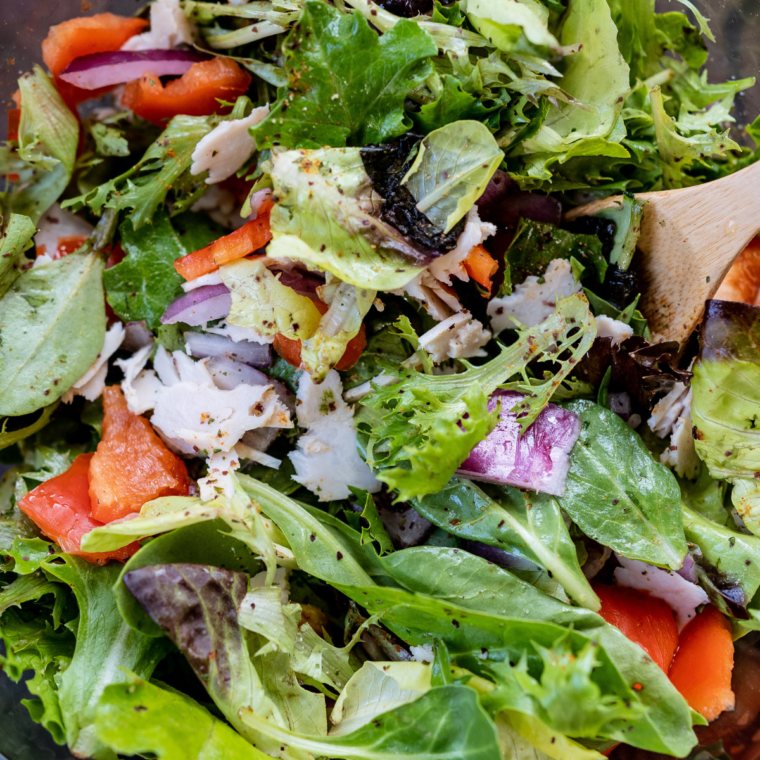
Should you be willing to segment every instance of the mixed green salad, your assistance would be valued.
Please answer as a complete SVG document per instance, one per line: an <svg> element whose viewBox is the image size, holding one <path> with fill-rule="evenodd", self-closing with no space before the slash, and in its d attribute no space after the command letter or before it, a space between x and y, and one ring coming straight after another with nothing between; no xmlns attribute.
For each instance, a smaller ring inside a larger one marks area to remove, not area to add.
<svg viewBox="0 0 760 760"><path fill-rule="evenodd" d="M0 458L6 467L0 492L0 665L13 681L29 671L30 715L79 758L259 759L572 760L633 757L631 748L672 757L749 759L760 702L747 696L760 620L760 306L710 300L699 330L684 347L653 333L641 311L636 247L644 206L637 193L691 186L735 172L759 158L760 120L731 136L732 102L754 79L714 83L705 70L709 23L688 0L656 14L654 0L156 0L133 18L87 14L51 28L38 65L21 77L0 159ZM621 199L612 209L567 221L568 209L613 194Z"/></svg>

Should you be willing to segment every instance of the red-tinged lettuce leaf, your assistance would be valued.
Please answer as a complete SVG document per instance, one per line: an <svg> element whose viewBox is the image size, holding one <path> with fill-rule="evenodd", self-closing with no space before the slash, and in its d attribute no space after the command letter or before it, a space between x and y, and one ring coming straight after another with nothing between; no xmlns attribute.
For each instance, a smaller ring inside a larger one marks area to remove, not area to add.
<svg viewBox="0 0 760 760"><path fill-rule="evenodd" d="M294 147L355 146L389 141L409 130L412 121L404 111L404 102L409 92L424 81L433 71L429 58L437 53L437 46L430 35L414 22L403 20L380 37L359 13L345 15L325 3L310 0L305 5L299 21L283 44L284 65L288 78L287 92L274 106L269 116L252 130L260 149L276 146Z"/></svg>
<svg viewBox="0 0 760 760"><path fill-rule="evenodd" d="M712 300L708 301L700 333L700 353L694 368L692 413L696 451L714 478L725 479L733 483L732 500L750 530L760 534L760 308L741 303Z"/></svg>
<svg viewBox="0 0 760 760"><path fill-rule="evenodd" d="M495 428L471 451L469 456L456 471L459 476L476 480L525 488L538 492L559 495L564 493L566 476L570 466L569 455L580 432L580 420L574 413L550 403L538 416L522 436L519 421L519 402L526 397L522 394L512 392L496 391L488 402L489 411L493 411L501 399L501 417Z"/></svg>

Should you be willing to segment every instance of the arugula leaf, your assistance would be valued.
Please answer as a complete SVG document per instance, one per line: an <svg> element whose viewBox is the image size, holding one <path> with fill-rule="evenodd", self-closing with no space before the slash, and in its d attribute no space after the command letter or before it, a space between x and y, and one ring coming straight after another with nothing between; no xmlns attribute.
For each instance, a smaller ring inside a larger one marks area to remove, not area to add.
<svg viewBox="0 0 760 760"><path fill-rule="evenodd" d="M441 79L441 92L434 101L422 105L419 112L412 113L415 127L425 134L432 132L453 122L470 119L482 121L489 115L501 107L499 103L490 104L484 103L482 99L464 90L462 84L456 77L449 74L442 74ZM441 8L447 11L450 9L437 3Z"/></svg>
<svg viewBox="0 0 760 760"><path fill-rule="evenodd" d="M298 23L283 44L284 67L288 78L288 89L272 109L270 115L252 130L259 149L281 145L287 147L357 146L391 140L407 131L412 124L403 107L407 94L433 72L428 58L437 52L437 45L424 30L412 21L403 20L380 37L357 11L348 16L318 0L307 0Z"/></svg>
<svg viewBox="0 0 760 760"><path fill-rule="evenodd" d="M377 203L358 148L289 151L274 153L270 175L274 185L273 197L276 201L269 218L273 237L266 254L273 258L291 257L330 272L343 282L366 290L392 290L401 288L422 271L426 258L396 230L367 211Z"/></svg>
<svg viewBox="0 0 760 760"><path fill-rule="evenodd" d="M173 262L182 256L204 247L221 235L223 231L205 215L188 212L170 219L167 212L162 209L155 214L152 224L136 229L133 220L127 220L120 225L119 230L122 245L127 255L121 262L103 273L103 281L108 302L120 318L126 322L144 320L152 331L161 326L160 318L168 305L183 292L181 286L184 281L173 266Z"/></svg>
<svg viewBox="0 0 760 760"><path fill-rule="evenodd" d="M19 128L19 157L31 165L49 171L54 170L59 164L64 167L67 178L71 177L74 169L79 131L79 123L62 99L51 80L37 64L32 71L24 74L18 81L22 104Z"/></svg>
<svg viewBox="0 0 760 760"><path fill-rule="evenodd" d="M93 730L94 712L105 688L109 685L126 681L125 668L148 678L166 652L166 642L144 636L130 628L119 615L112 589L120 568L114 564L101 567L69 555L63 555L60 559L43 563L45 572L72 587L79 607L79 615L76 630L76 645L71 662L58 679L58 692L66 735L66 742L73 753L90 756L103 751L103 746L96 737Z"/></svg>
<svg viewBox="0 0 760 760"><path fill-rule="evenodd" d="M119 176L106 182L79 196L64 201L61 206L76 211L88 206L97 215L106 207L128 212L127 218L131 220L135 231L150 222L172 188L185 186L180 179L191 166L193 152L197 144L219 121L218 117L208 116L201 117L181 115L173 118L159 137L148 149L139 162ZM197 187L192 183L188 197L181 197L174 193L175 202L182 201L179 205L183 208L194 201L205 189L205 184L201 183Z"/></svg>
<svg viewBox="0 0 760 760"><path fill-rule="evenodd" d="M486 437L497 421L498 407L491 414L487 413L487 399L498 386L526 393L518 418L524 431L537 417L558 385L571 369L573 363L587 352L595 336L595 323L588 309L588 303L582 295L575 294L560 301L554 314L539 326L518 331L517 341L508 347L502 347L497 357L479 367L466 364L467 370L461 374L432 376L391 365L383 365L385 373L397 378L401 382L385 387L375 386L372 393L363 399L364 409L357 418L357 428L368 433L367 462L378 474L378 479L397 489L401 500L439 491L478 442ZM543 359L557 362L560 366L556 374L540 384L532 384L528 379L526 368L529 362ZM521 375L524 382L507 383L517 375ZM567 359L555 360L567 350L571 352Z"/></svg>
<svg viewBox="0 0 760 760"><path fill-rule="evenodd" d="M414 507L425 518L456 536L498 547L523 557L548 570L550 574L576 602L590 609L599 610L600 603L581 570L575 545L570 536L557 499L545 494L532 494L508 487L484 490L476 484L453 477L440 492L414 500Z"/></svg>
<svg viewBox="0 0 760 760"><path fill-rule="evenodd" d="M490 131L478 121L456 121L430 133L419 143L417 155L402 182L408 187L417 202L417 209L426 215L428 219L447 233L462 219L482 194L504 157Z"/></svg>
<svg viewBox="0 0 760 760"><path fill-rule="evenodd" d="M279 278L274 274L259 260L243 259L220 267L219 274L231 292L232 304L227 320L229 324L257 329L263 336L271 336L281 333L292 340L306 339L316 332L321 316L311 299L297 293L291 288L281 283Z"/></svg>
<svg viewBox="0 0 760 760"><path fill-rule="evenodd" d="M597 235L575 234L559 228L549 223L537 222L522 218L519 223L514 237L506 254L508 269L505 279L505 294L510 294L512 285L519 284L529 276L542 277L551 261L555 259L575 259L584 266L593 267L597 274L597 279L602 282L608 266L602 251L602 244Z"/></svg>
<svg viewBox="0 0 760 760"><path fill-rule="evenodd" d="M248 725L280 744L288 744L319 756L352 760L387 760L400 757L412 757L418 760L433 760L454 757L464 760L501 760L496 729L480 705L475 691L466 686L451 685L433 688L412 702L376 716L372 721L349 734L326 737L300 735L277 727L246 707L241 711L241 718Z"/></svg>
<svg viewBox="0 0 760 760"><path fill-rule="evenodd" d="M14 416L33 412L54 402L81 377L95 360L103 346L106 324L102 280L104 263L100 255L93 254L74 254L28 270L18 277L0 302L0 414Z"/></svg>
<svg viewBox="0 0 760 760"><path fill-rule="evenodd" d="M680 509L680 491L676 479L666 467L653 460L642 440L618 415L590 401L578 400L564 405L582 419L583 426L580 436L571 453L571 463L565 494L559 498L559 503L583 532L623 556L678 570L682 565L687 549Z"/></svg>
<svg viewBox="0 0 760 760"><path fill-rule="evenodd" d="M395 549L380 517L371 494L363 490L348 486L361 508L360 518L361 530L361 545L377 543L380 556L391 552Z"/></svg>
<svg viewBox="0 0 760 760"><path fill-rule="evenodd" d="M172 689L162 688L131 673L125 673L125 683L110 685L105 689L97 707L94 727L100 741L115 752L126 755L151 754L165 760L212 760L216 758L228 758L236 760L266 760L269 756L252 746L224 722L214 717L203 707L186 695Z"/></svg>

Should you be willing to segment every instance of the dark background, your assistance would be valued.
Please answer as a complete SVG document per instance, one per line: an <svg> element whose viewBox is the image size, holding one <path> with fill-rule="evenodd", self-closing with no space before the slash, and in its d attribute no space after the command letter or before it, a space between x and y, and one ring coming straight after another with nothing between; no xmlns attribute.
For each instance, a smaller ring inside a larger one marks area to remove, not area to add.
<svg viewBox="0 0 760 760"><path fill-rule="evenodd" d="M0 102L3 110L14 107L10 99L17 87L15 79L35 62L41 63L40 45L50 26L77 15L90 15L108 11L123 15L132 15L145 4L145 0L0 0ZM750 76L760 77L760 0L695 0L695 4L710 20L717 43L709 45L711 51L708 66L711 82ZM13 685L4 674L0 673L0 760L73 760L67 750L54 744L45 731L32 722L20 700L30 696L24 687ZM752 89L739 95L736 102L737 139L743 143L742 127L760 112L760 83ZM658 0L658 10L682 10L678 2ZM6 137L6 119L0 117L0 141Z"/></svg>

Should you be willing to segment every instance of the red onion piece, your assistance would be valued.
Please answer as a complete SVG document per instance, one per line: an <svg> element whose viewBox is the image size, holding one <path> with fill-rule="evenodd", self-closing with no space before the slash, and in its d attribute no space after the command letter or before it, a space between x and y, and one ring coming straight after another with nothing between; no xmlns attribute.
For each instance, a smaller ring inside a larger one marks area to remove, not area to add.
<svg viewBox="0 0 760 760"><path fill-rule="evenodd" d="M511 410L524 396L516 392L496 391L489 401L489 409L493 411L499 398L502 402L501 418L496 427L486 439L477 445L457 471L457 475L475 480L519 487L554 495L562 495L565 489L567 472L570 466L569 455L579 435L581 428L580 420L574 413L550 403L521 437L516 415Z"/></svg>
<svg viewBox="0 0 760 760"><path fill-rule="evenodd" d="M279 275L281 284L291 288L299 294L308 296L317 294L317 289L325 284L324 278L319 275L296 269L290 271L273 268L271 270L275 275Z"/></svg>
<svg viewBox="0 0 760 760"><path fill-rule="evenodd" d="M236 342L227 337L213 334L203 333L187 332L183 334L189 351L193 357L202 358L225 356L232 359L255 367L262 368L270 367L272 362L271 346L267 344L262 345L247 341Z"/></svg>
<svg viewBox="0 0 760 760"><path fill-rule="evenodd" d="M200 287L182 295L168 306L161 318L162 324L172 324L180 322L193 326L199 326L220 318L226 317L231 307L231 295L228 288L222 284Z"/></svg>
<svg viewBox="0 0 760 760"><path fill-rule="evenodd" d="M676 571L678 575L679 575L691 583L698 584L699 582L696 563L693 556L691 554L687 554L684 559L682 568Z"/></svg>
<svg viewBox="0 0 760 760"><path fill-rule="evenodd" d="M215 384L223 390L231 390L242 384L257 386L272 384L270 379L263 373L246 364L234 360L224 355L210 359L207 366Z"/></svg>
<svg viewBox="0 0 760 760"><path fill-rule="evenodd" d="M157 77L168 75L182 75L196 62L208 59L209 57L191 50L169 50L119 51L100 53L79 57L72 61L60 76L66 82L81 88L89 90L126 83L140 78L146 71Z"/></svg>

